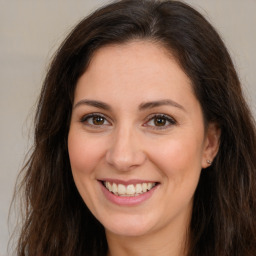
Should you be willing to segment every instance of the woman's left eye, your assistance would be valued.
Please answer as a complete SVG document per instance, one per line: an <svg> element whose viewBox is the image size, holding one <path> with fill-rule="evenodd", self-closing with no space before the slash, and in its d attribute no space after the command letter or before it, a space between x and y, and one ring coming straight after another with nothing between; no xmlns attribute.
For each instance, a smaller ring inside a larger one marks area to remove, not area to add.
<svg viewBox="0 0 256 256"><path fill-rule="evenodd" d="M155 129L161 129L166 128L172 125L175 125L176 123L176 121L172 118L169 116L162 114L158 114L160 115L155 115L149 118L147 122L143 125L145 126L149 126Z"/></svg>

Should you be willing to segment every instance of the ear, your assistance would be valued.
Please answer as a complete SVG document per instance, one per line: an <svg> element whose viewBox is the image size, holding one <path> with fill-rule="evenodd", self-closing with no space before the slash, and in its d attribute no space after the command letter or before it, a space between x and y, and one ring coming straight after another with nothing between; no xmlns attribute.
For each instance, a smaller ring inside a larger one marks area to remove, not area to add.
<svg viewBox="0 0 256 256"><path fill-rule="evenodd" d="M218 124L216 123L209 123L206 131L204 145L203 153L202 158L202 164L201 162L202 168L206 168L210 166L218 152L220 140L221 130Z"/></svg>

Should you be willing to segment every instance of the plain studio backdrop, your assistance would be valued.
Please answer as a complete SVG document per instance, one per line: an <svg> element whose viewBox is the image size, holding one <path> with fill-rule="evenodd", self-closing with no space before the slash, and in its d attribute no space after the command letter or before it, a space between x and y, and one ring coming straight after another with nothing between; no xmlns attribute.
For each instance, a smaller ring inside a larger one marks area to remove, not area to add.
<svg viewBox="0 0 256 256"><path fill-rule="evenodd" d="M25 154L31 145L33 138L33 119L35 106L43 79L46 73L47 67L53 54L61 42L73 26L86 15L108 1L104 0L36 0L0 0L0 118L1 122L0 131L0 256L6 256L9 237L13 227L15 217L8 223L8 213L14 189L15 181L18 173L24 162ZM256 41L256 0L187 0L187 2L198 10L217 28L229 50L239 74L245 94L253 112L256 117L256 78L255 74L256 60L256 53L255 49Z"/></svg>

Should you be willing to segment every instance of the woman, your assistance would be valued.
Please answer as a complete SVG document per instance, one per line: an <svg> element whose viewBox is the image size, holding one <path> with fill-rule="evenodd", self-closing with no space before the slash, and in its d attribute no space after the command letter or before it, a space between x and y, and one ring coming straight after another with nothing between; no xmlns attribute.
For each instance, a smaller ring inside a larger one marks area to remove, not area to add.
<svg viewBox="0 0 256 256"><path fill-rule="evenodd" d="M177 1L137 1L128 0L116 2L96 11L77 25L60 47L50 67L43 86L36 116L35 143L32 154L23 171L25 175L22 183L25 193L26 214L18 246L18 255L171 255L244 256L255 255L256 247L256 167L256 143L254 122L243 97L237 75L229 55L221 39L211 25L197 12L185 4Z"/></svg>

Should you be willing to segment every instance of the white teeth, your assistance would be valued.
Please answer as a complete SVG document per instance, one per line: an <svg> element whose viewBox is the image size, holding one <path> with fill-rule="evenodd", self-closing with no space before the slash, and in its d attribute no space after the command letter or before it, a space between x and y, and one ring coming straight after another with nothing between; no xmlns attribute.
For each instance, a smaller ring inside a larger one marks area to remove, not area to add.
<svg viewBox="0 0 256 256"><path fill-rule="evenodd" d="M142 193L142 185L140 184L136 184L136 193L138 194Z"/></svg>
<svg viewBox="0 0 256 256"><path fill-rule="evenodd" d="M122 184L118 184L118 194L121 195L126 194L126 189L124 185ZM113 185L115 184L114 182Z"/></svg>
<svg viewBox="0 0 256 256"><path fill-rule="evenodd" d="M133 185L135 184L130 184L126 186L122 184L111 183L107 181L108 182L104 182L105 187L111 192L119 196L137 196L150 190L157 184L155 183L144 183Z"/></svg>
<svg viewBox="0 0 256 256"><path fill-rule="evenodd" d="M128 185L126 189L126 193L129 195L131 195L135 194L135 189L134 185Z"/></svg>
<svg viewBox="0 0 256 256"><path fill-rule="evenodd" d="M143 183L142 186L142 191L145 192L147 191L147 183Z"/></svg>
<svg viewBox="0 0 256 256"><path fill-rule="evenodd" d="M118 188L116 184L114 182L112 185L112 192L115 194L117 194L118 190Z"/></svg>
<svg viewBox="0 0 256 256"><path fill-rule="evenodd" d="M148 183L147 185L147 189L150 190L152 188L153 184L152 183Z"/></svg>
<svg viewBox="0 0 256 256"><path fill-rule="evenodd" d="M111 182L106 182L105 185L107 189L111 192L112 192L112 187L110 183Z"/></svg>

